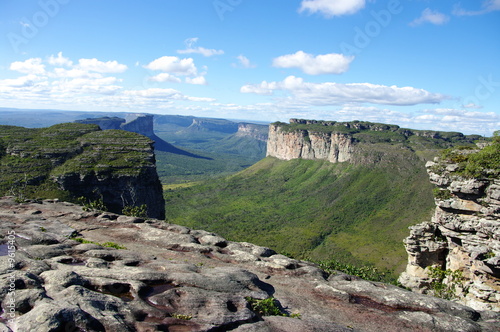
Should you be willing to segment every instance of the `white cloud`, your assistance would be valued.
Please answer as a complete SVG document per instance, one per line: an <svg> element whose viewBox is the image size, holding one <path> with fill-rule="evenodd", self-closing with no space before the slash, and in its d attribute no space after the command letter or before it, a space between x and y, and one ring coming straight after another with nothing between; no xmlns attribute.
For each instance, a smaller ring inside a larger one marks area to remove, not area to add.
<svg viewBox="0 0 500 332"><path fill-rule="evenodd" d="M349 68L349 64L354 60L354 56L347 56L340 54L333 53L315 56L311 54L299 51L294 54L285 55L278 57L273 60L273 66L281 68L300 68L304 73L312 75L327 74L340 74L346 72Z"/></svg>
<svg viewBox="0 0 500 332"><path fill-rule="evenodd" d="M187 77L186 78L186 83L197 85L207 85L207 82L204 76L198 76L193 78Z"/></svg>
<svg viewBox="0 0 500 332"><path fill-rule="evenodd" d="M30 74L41 75L45 74L45 65L41 63L43 62L41 58L31 58L24 61L18 61L11 63L10 68L10 70L18 71L18 72L26 74Z"/></svg>
<svg viewBox="0 0 500 332"><path fill-rule="evenodd" d="M220 55L224 54L224 50L209 49L202 47L193 47L193 46L198 40L198 38L194 37L195 38L190 38L186 39L184 43L186 44L186 49L182 50L177 50L177 53L182 54L201 54L206 57L209 57L215 55Z"/></svg>
<svg viewBox="0 0 500 332"><path fill-rule="evenodd" d="M183 50L177 50L177 53L182 54L190 54L194 53L197 54L201 54L206 57L209 57L215 55L220 55L224 54L224 50L207 49L203 47L198 47L194 48L191 48Z"/></svg>
<svg viewBox="0 0 500 332"><path fill-rule="evenodd" d="M126 65L120 64L116 61L112 61L102 62L95 58L91 59L79 59L78 69L81 69L87 71L94 71L100 73L121 73L127 70L128 68Z"/></svg>
<svg viewBox="0 0 500 332"><path fill-rule="evenodd" d="M17 88L30 87L34 86L36 82L37 82L43 79L33 74L28 74L30 75L23 76L13 79L6 79L0 80L0 87L11 88Z"/></svg>
<svg viewBox="0 0 500 332"><path fill-rule="evenodd" d="M181 79L171 74L167 73L161 73L159 74L149 78L150 81L159 82L167 82L180 83L181 81Z"/></svg>
<svg viewBox="0 0 500 332"><path fill-rule="evenodd" d="M19 106L19 102L28 107L45 107L50 108L71 106L72 109L79 108L84 110L90 108L104 110L158 110L167 108L171 110L188 111L189 105L177 106L177 102L189 102L204 103L216 101L207 97L188 96L177 90L156 88L148 89L143 87L136 90L125 90L123 86L123 80L109 75L109 73L125 71L127 67L115 61L104 62L96 59L81 59L75 64L59 52L57 56L52 55L43 59L36 58L14 62L10 66L10 70L25 74L19 77L10 79L0 79L0 102L4 105ZM151 66L157 65L158 69L170 69L187 74L186 80L193 84L207 84L204 76L206 72L198 74L192 60L184 61L177 61L166 62L158 61ZM181 82L180 78L169 73L163 72L149 79L160 82L167 81Z"/></svg>
<svg viewBox="0 0 500 332"><path fill-rule="evenodd" d="M147 65L143 66L146 68L152 70L178 74L178 75L191 76L197 76L197 69L192 58L187 58L181 59L177 57L173 56L164 56L154 60Z"/></svg>
<svg viewBox="0 0 500 332"><path fill-rule="evenodd" d="M69 59L63 56L62 57L62 52L59 52L57 56L58 57L55 57L52 55L49 57L48 62L50 65L57 66L62 66L71 67L73 64L73 62Z"/></svg>
<svg viewBox="0 0 500 332"><path fill-rule="evenodd" d="M417 26L424 23L430 23L436 25L441 25L446 23L450 20L448 16L437 11L434 11L429 8L426 8L422 13L420 17L417 18L408 25L413 26Z"/></svg>
<svg viewBox="0 0 500 332"><path fill-rule="evenodd" d="M353 14L357 12L365 7L365 0L303 0L300 7L299 12L307 11L312 13L316 13L318 12L323 14L327 17L346 15Z"/></svg>
<svg viewBox="0 0 500 332"><path fill-rule="evenodd" d="M73 68L73 69L58 68L54 68L53 72L49 75L52 76L60 78L100 78L103 76L99 73L89 73L88 71L80 69Z"/></svg>
<svg viewBox="0 0 500 332"><path fill-rule="evenodd" d="M124 95L132 96L148 98L158 98L165 99L163 98L172 99L182 99L182 94L178 91L174 89L156 88L148 88L150 89L138 90L130 90L124 91Z"/></svg>
<svg viewBox="0 0 500 332"><path fill-rule="evenodd" d="M455 5L455 7L453 11L453 14L457 16L470 16L481 15L500 10L500 0L484 0L481 5L481 9L477 10L466 10L461 7L460 4Z"/></svg>
<svg viewBox="0 0 500 332"><path fill-rule="evenodd" d="M234 68L235 67L250 68L254 68L257 66L253 64L252 64L249 59L245 56L244 55L240 55L236 57L238 59L239 63L240 64L232 64Z"/></svg>
<svg viewBox="0 0 500 332"><path fill-rule="evenodd" d="M403 87L379 85L368 83L353 83L345 84L332 82L318 83L312 83L306 82L301 78L290 76L279 82L268 82L264 81L259 84L242 86L240 90L243 93L253 93L267 95L273 94L275 90L281 90L290 93L296 102L317 106L336 105L347 103L367 103L391 105L413 105L425 103L438 103L447 98L446 96L411 87Z"/></svg>

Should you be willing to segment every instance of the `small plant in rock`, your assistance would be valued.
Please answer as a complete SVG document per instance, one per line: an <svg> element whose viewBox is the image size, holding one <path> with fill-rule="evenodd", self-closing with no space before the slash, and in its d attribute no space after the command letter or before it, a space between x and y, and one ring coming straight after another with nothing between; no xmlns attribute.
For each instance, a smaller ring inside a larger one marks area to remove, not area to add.
<svg viewBox="0 0 500 332"><path fill-rule="evenodd" d="M446 189L434 188L433 191L434 197L439 200L446 200L452 198L452 195L450 191Z"/></svg>
<svg viewBox="0 0 500 332"><path fill-rule="evenodd" d="M101 244L101 246L106 247L118 249L126 249L126 247L125 247L113 242L104 242L106 243Z"/></svg>
<svg viewBox="0 0 500 332"><path fill-rule="evenodd" d="M192 316L190 315L181 314L177 314L173 313L175 314L171 314L172 317L177 319L184 320L191 320L192 318Z"/></svg>
<svg viewBox="0 0 500 332"><path fill-rule="evenodd" d="M126 247L125 247L113 242L106 242L102 244L94 241L88 240L78 237L74 237L70 239L73 240L83 244L92 244L99 245L99 246L112 248L119 249L126 249Z"/></svg>
<svg viewBox="0 0 500 332"><path fill-rule="evenodd" d="M126 206L122 209L122 213L127 216L130 216L142 218L147 218L147 204L143 204L139 206Z"/></svg>
<svg viewBox="0 0 500 332"><path fill-rule="evenodd" d="M86 198L82 196L77 199L78 203L83 206L83 210L87 212L98 211L105 211L106 207L104 203L102 198L92 201L91 201Z"/></svg>
<svg viewBox="0 0 500 332"><path fill-rule="evenodd" d="M245 297L250 306L252 311L261 316L279 316L295 318L299 318L302 316L298 313L290 314L282 311L277 301L274 297L270 297L265 299L258 299L250 297Z"/></svg>
<svg viewBox="0 0 500 332"><path fill-rule="evenodd" d="M463 288L464 278L461 270L444 270L439 267L431 266L429 269L429 277L434 279L431 283L430 287L431 293L433 296L441 298L448 300L452 300L458 298L458 294L457 293L459 288Z"/></svg>

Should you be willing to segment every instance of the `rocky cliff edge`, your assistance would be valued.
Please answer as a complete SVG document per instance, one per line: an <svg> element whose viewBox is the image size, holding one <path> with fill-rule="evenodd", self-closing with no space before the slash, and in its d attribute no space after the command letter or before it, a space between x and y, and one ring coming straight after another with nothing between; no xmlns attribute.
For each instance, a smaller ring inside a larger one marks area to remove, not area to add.
<svg viewBox="0 0 500 332"><path fill-rule="evenodd" d="M232 242L206 231L194 230L152 219L143 219L102 212L86 212L79 206L70 203L51 201L16 203L13 198L3 197L0 201L0 299L2 308L0 330L5 331L231 331L241 332L364 331L499 331L500 316L492 312L482 312L460 304L408 291L382 283L370 282L340 273L329 276L313 264L288 258L269 249L248 243Z"/></svg>
<svg viewBox="0 0 500 332"><path fill-rule="evenodd" d="M450 151L426 165L431 182L436 185L435 194L436 209L431 221L411 227L410 235L405 241L405 246L408 253L409 261L406 270L399 279L403 285L421 293L437 293L479 310L487 310L500 311L500 185L498 164L498 142L485 148L489 150L487 155L485 150L469 149ZM483 153L482 160L473 167L469 164L472 155L477 160L478 153Z"/></svg>

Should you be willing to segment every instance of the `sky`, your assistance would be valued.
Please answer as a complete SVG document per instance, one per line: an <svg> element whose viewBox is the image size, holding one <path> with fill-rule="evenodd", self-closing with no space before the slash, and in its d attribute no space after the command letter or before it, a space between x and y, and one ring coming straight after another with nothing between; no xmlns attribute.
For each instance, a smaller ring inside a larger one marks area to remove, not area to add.
<svg viewBox="0 0 500 332"><path fill-rule="evenodd" d="M0 0L0 107L27 109L55 109L80 111L137 112L265 121L287 121L291 118L343 121L356 120L394 124L407 128L452 131L489 136L500 127L500 0L157 0L128 1L116 0Z"/></svg>

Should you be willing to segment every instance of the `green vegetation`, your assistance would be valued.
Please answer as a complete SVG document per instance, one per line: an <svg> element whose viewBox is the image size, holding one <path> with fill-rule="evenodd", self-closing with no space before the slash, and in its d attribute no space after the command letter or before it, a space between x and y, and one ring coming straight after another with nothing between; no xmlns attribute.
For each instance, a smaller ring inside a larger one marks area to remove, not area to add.
<svg viewBox="0 0 500 332"><path fill-rule="evenodd" d="M113 242L108 242L102 243L102 244L97 242L88 240L78 237L74 237L70 239L73 240L83 244L93 244L98 245L103 247L107 247L117 249L126 249L126 247L119 245Z"/></svg>
<svg viewBox="0 0 500 332"><path fill-rule="evenodd" d="M402 128L396 125L377 123L373 123L365 121L339 122L333 121L300 120L297 122L287 123L277 122L272 125L278 125L283 132L302 132L305 137L312 133L319 134L332 134L339 133L352 135L357 142L370 143L401 143L410 144L416 147L420 145L420 148L446 148L460 144L472 146L475 141L481 138L481 136L475 135L466 135L456 132L442 132L436 131L414 130Z"/></svg>
<svg viewBox="0 0 500 332"><path fill-rule="evenodd" d="M146 169L154 165L154 157L151 150L152 141L146 137L135 133L118 130L110 130L102 131L95 125L72 123L64 123L45 128L37 128L33 129L11 126L0 126L0 195L10 195L16 197L17 202L22 202L28 199L52 199L57 198L61 200L76 202L78 197L85 195L79 200L86 210L99 211L105 210L103 198L98 192L90 193L92 186L84 190L79 185L63 186L63 179L74 176L78 177L77 182L87 176L96 177L100 179L127 176L137 176Z"/></svg>
<svg viewBox="0 0 500 332"><path fill-rule="evenodd" d="M147 218L147 204L143 204L139 206L128 206L128 205L123 208L122 213L123 215L136 217L143 218Z"/></svg>
<svg viewBox="0 0 500 332"><path fill-rule="evenodd" d="M491 178L498 177L500 173L500 136L496 133L493 142L479 151L468 148L450 149L445 149L441 155L441 159L445 161L458 164L458 167L455 174L470 178L478 178L489 177Z"/></svg>
<svg viewBox="0 0 500 332"><path fill-rule="evenodd" d="M317 261L332 260L356 266L372 265L381 270L389 269L393 273L399 273L405 266L407 257L401 240L407 236L407 227L429 218L434 205L431 186L421 160L412 151L396 146L392 148L383 145L379 148L372 146L358 149L361 154L370 155L384 153L387 157L384 163L368 165L345 163L332 164L326 161L298 160L283 161L272 158L266 158L244 171L229 177L188 187L165 191L167 221L199 229L209 230L235 241L246 241L273 248L279 252L289 253L293 257Z"/></svg>
<svg viewBox="0 0 500 332"><path fill-rule="evenodd" d="M446 189L436 188L434 188L433 191L434 197L439 200L446 200L452 198L452 195L450 191Z"/></svg>
<svg viewBox="0 0 500 332"><path fill-rule="evenodd" d="M459 289L463 289L463 284L464 278L461 270L444 270L439 267L432 266L428 268L429 272L429 277L434 279L430 286L431 293L433 296L449 300L452 300L458 298L458 294L457 293Z"/></svg>
<svg viewBox="0 0 500 332"><path fill-rule="evenodd" d="M290 314L285 312L280 306L278 302L274 297L270 297L265 299L258 299L250 297L245 297L245 298L250 306L252 311L261 316L280 316L296 318L300 318L300 314Z"/></svg>
<svg viewBox="0 0 500 332"><path fill-rule="evenodd" d="M373 266L356 266L348 263L344 263L333 260L325 261L316 262L323 270L329 274L335 274L339 271L349 275L357 276L363 279L368 280L387 283L395 285L399 285L396 277L389 270L381 271Z"/></svg>
<svg viewBox="0 0 500 332"><path fill-rule="evenodd" d="M83 206L83 210L89 212L95 211L98 212L106 211L106 207L104 203L102 198L95 200L90 200L87 198L82 196L77 199L78 203Z"/></svg>
<svg viewBox="0 0 500 332"><path fill-rule="evenodd" d="M182 320L191 320L193 317L191 315L179 314L172 313L171 316L171 317Z"/></svg>

